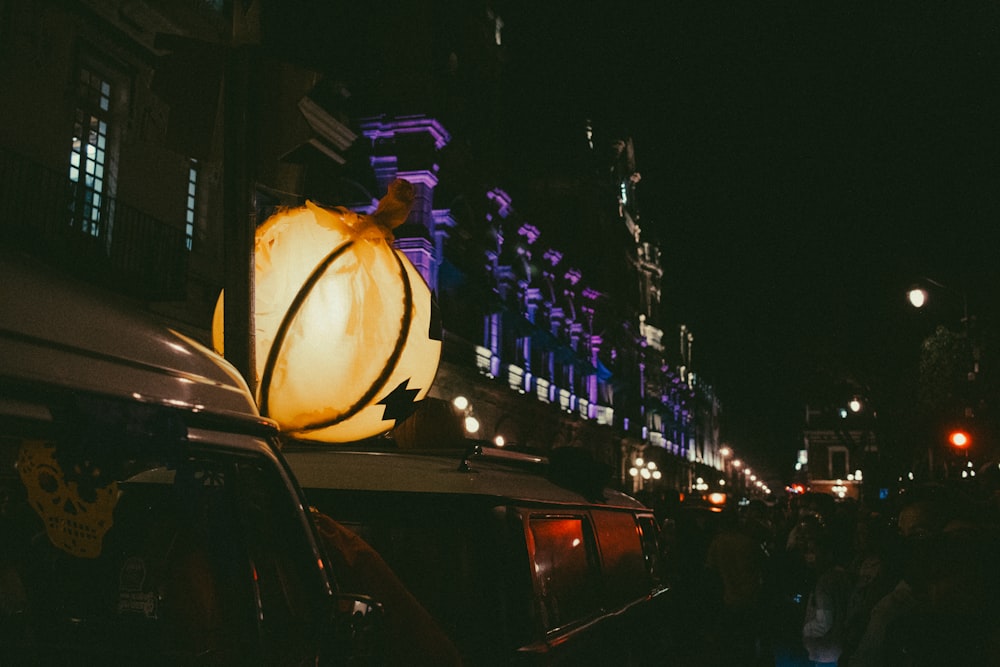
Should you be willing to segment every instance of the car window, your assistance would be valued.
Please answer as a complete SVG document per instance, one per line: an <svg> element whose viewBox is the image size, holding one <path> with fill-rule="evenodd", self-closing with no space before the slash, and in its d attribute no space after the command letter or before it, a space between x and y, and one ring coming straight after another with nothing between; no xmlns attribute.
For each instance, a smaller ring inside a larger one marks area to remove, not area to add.
<svg viewBox="0 0 1000 667"><path fill-rule="evenodd" d="M591 513L597 535L601 553L606 592L610 605L620 605L648 594L650 590L650 577L646 565L642 547L640 530L633 513L609 510L595 509Z"/></svg>
<svg viewBox="0 0 1000 667"><path fill-rule="evenodd" d="M503 559L495 544L496 538L490 506L468 498L427 494L408 494L306 488L305 492L311 504L353 532L374 548L420 603L456 641L472 644L483 634L489 633L495 636L502 621L499 617L504 607L501 597L506 594L506 582L497 581L496 570Z"/></svg>
<svg viewBox="0 0 1000 667"><path fill-rule="evenodd" d="M661 564L660 559L661 550L659 530L654 516L650 515L640 515L638 519L644 559L647 571L653 576L656 581L659 581Z"/></svg>
<svg viewBox="0 0 1000 667"><path fill-rule="evenodd" d="M291 498L278 492L280 480L271 458L184 443L184 431L171 415L132 405L78 402L73 406L47 405L35 411L46 419L34 420L0 409L0 664L102 663L106 664L179 663L245 664L265 656L305 651L288 645L301 640L301 633L272 638L304 622L309 604L304 584L308 553L296 559L291 535L280 527L283 507L292 507Z"/></svg>
<svg viewBox="0 0 1000 667"><path fill-rule="evenodd" d="M596 555L594 551L593 538L587 519L584 515L564 516L531 515L528 520L529 551L539 597L539 614L545 628L549 630L557 629L591 616L600 609L600 581Z"/></svg>
<svg viewBox="0 0 1000 667"><path fill-rule="evenodd" d="M272 466L264 466L264 458L240 458L234 462L236 509L246 543L257 600L258 617L264 662L289 664L316 654L313 641L325 616L326 589L319 579L315 553L308 541L292 496Z"/></svg>

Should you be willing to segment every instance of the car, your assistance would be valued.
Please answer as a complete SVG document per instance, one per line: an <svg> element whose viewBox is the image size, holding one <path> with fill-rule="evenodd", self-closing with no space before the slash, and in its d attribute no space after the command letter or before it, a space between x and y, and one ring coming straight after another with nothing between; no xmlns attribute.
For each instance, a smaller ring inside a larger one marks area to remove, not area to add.
<svg viewBox="0 0 1000 667"><path fill-rule="evenodd" d="M461 652L464 665L597 665L663 664L666 629L660 622L668 591L658 577L657 522L652 511L627 494L605 487L583 448L557 448L545 456L503 449L480 442L429 444L417 448L401 447L384 437L360 446L331 447L302 442L286 441L282 453L315 510L355 532L381 555L407 588L435 618Z"/></svg>
<svg viewBox="0 0 1000 667"><path fill-rule="evenodd" d="M378 658L383 611L376 600L340 590L329 553L318 535L299 486L281 456L277 425L260 416L245 382L232 366L187 336L138 315L134 308L60 276L23 255L0 256L0 552L0 664L359 664Z"/></svg>

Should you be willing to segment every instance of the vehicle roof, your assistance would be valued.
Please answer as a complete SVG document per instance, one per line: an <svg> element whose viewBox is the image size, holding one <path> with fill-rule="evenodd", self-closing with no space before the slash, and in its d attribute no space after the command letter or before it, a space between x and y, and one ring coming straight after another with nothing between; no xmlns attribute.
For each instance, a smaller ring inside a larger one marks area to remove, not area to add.
<svg viewBox="0 0 1000 667"><path fill-rule="evenodd" d="M511 465L511 461L496 460L476 456L462 450L423 452L411 451L359 451L339 449L335 446L299 445L283 446L282 453L303 489L326 489L469 495L565 505L596 505L634 509L645 509L644 505L630 496L612 489L604 489L601 500L596 501L573 489L554 483L547 475L547 459L534 457L534 465Z"/></svg>
<svg viewBox="0 0 1000 667"><path fill-rule="evenodd" d="M0 377L31 383L86 391L201 412L262 420L244 379L230 363L194 340L154 320L132 305L100 290L65 277L58 270L44 267L29 257L5 252L0 255L0 371Z"/></svg>

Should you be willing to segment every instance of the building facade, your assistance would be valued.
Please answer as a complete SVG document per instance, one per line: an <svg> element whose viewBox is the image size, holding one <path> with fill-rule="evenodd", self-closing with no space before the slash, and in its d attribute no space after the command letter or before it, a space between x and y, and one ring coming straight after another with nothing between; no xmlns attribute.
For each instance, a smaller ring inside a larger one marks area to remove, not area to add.
<svg viewBox="0 0 1000 667"><path fill-rule="evenodd" d="M616 483L635 493L662 487L688 492L725 471L719 438L720 401L692 367L693 332L665 321L661 302L662 250L643 236L639 195L642 187L630 136L580 132L588 167L561 191L577 201L569 231L529 200L522 208L502 186L460 191L441 183L440 158L453 138L441 121L424 114L349 115L350 92L332 76L253 46L260 41L256 3L177 2L38 2L6 0L0 4L0 82L10 103L0 106L0 189L9 209L2 225L17 247L120 293L206 344L219 291L227 290L227 357L230 335L251 339L252 230L278 207L299 205L308 200L370 213L393 178L404 178L416 186L416 202L396 241L438 296L445 335L443 358L431 395L444 400L463 395L480 426L475 436L543 454L559 446L583 447L608 466ZM233 361L253 386L252 363L236 350ZM499 28L485 35L500 45Z"/></svg>

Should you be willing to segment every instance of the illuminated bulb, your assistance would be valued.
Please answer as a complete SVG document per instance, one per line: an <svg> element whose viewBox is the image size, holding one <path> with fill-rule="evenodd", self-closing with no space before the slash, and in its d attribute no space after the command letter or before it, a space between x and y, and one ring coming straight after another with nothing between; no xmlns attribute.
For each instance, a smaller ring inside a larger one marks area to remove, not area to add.
<svg viewBox="0 0 1000 667"><path fill-rule="evenodd" d="M479 431L480 425L479 420L472 416L465 417L464 425L465 429L468 433L475 433Z"/></svg>
<svg viewBox="0 0 1000 667"><path fill-rule="evenodd" d="M926 302L927 294L926 290L916 288L911 290L906 294L911 305L916 308L922 308Z"/></svg>

